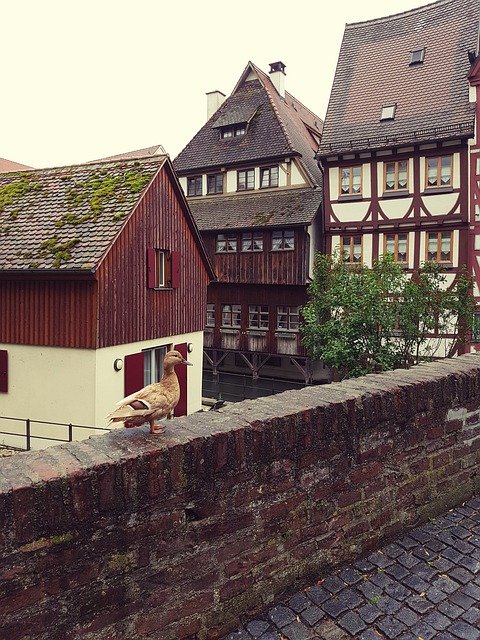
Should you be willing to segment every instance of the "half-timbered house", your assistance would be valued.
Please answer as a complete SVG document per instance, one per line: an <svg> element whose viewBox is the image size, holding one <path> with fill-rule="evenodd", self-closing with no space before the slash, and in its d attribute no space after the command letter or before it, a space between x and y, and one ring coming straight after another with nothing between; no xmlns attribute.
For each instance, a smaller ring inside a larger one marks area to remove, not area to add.
<svg viewBox="0 0 480 640"><path fill-rule="evenodd" d="M472 343L476 350L480 350L480 127L480 63L479 46L476 50L471 52L470 59L472 64L469 75L470 89L470 98L475 107L475 135L470 141L470 159L469 163L470 185L470 196L469 235L468 244L469 264L474 277L475 286L474 291L477 307Z"/></svg>
<svg viewBox="0 0 480 640"><path fill-rule="evenodd" d="M478 42L479 0L439 0L431 4L399 14L364 22L346 25L317 158L324 172L325 235L327 252L338 251L347 263L371 265L381 254L390 253L410 274L424 262L431 261L441 264L450 285L457 273L469 263L469 168L469 142L474 134L474 104L470 101L467 77Z"/></svg>
<svg viewBox="0 0 480 640"><path fill-rule="evenodd" d="M105 416L122 397L160 378L164 353L174 346L196 365L180 371L182 392L177 414L191 413L201 408L201 369L207 284L213 276L212 268L168 156L159 156L5 174L0 176L0 415L53 422L105 426Z"/></svg>
<svg viewBox="0 0 480 640"><path fill-rule="evenodd" d="M299 331L299 310L307 299L306 287L311 273L314 252L321 248L322 233L320 213L321 197L321 174L315 159L323 121L285 90L285 66L282 62L272 63L269 76L249 62L228 99L220 91L208 94L208 121L173 161L218 279L209 286L205 334L205 367L217 374L236 372L251 378L266 377L305 382L325 377L322 367L315 368L302 347Z"/></svg>

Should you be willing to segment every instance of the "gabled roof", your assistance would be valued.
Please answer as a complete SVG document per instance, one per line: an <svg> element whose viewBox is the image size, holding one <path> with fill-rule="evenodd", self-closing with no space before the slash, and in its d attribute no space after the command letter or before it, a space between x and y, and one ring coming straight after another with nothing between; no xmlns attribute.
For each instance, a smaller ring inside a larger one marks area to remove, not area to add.
<svg viewBox="0 0 480 640"><path fill-rule="evenodd" d="M403 13L369 21L346 25L324 126L319 153L323 155L367 148L379 148L396 144L473 135L474 107L469 103L467 74L470 66L468 51L477 47L479 11L479 0L439 0L431 4ZM380 121L381 107L396 104L395 119ZM410 65L411 51L425 48L424 62Z"/></svg>
<svg viewBox="0 0 480 640"><path fill-rule="evenodd" d="M320 206L322 197L321 189L303 188L285 190L257 191L230 196L216 196L209 198L190 199L189 204L200 231L247 228L270 227L281 227L291 225L307 225L312 222Z"/></svg>
<svg viewBox="0 0 480 640"><path fill-rule="evenodd" d="M167 170L173 182L173 189L182 204L210 276L214 277L213 270L202 243L195 223L168 156L112 162L110 161L0 175L0 271L23 270L58 270L64 272L90 272L94 271L140 201L152 180L162 168Z"/></svg>
<svg viewBox="0 0 480 640"><path fill-rule="evenodd" d="M175 170L181 174L244 163L257 163L262 160L285 157L295 155L300 157L306 171L314 185L321 185L321 175L314 157L318 146L309 129L319 136L322 128L322 120L286 91L284 99L280 96L271 81L270 77L249 61L232 93L180 153L174 161ZM218 127L241 122L250 122L246 135L234 138L220 139Z"/></svg>
<svg viewBox="0 0 480 640"><path fill-rule="evenodd" d="M0 173L6 173L31 169L31 167L6 159L0 157Z"/></svg>

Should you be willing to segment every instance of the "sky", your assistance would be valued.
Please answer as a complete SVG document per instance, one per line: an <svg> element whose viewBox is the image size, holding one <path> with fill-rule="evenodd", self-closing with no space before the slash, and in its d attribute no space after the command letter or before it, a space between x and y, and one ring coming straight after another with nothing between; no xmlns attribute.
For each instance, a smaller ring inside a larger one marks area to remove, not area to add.
<svg viewBox="0 0 480 640"><path fill-rule="evenodd" d="M428 4L431 0L345 0L338 2L315 0L276 0L272 2L245 0L235 3L224 0L84 0L24 0L20 2L0 0L2 27L0 50L2 89L0 103L0 157L38 168L76 164L124 152L161 144L173 160L206 121L206 92L219 90L229 96L249 60L268 73L270 62L281 61L286 65L286 90L324 119L345 24L378 18Z"/></svg>

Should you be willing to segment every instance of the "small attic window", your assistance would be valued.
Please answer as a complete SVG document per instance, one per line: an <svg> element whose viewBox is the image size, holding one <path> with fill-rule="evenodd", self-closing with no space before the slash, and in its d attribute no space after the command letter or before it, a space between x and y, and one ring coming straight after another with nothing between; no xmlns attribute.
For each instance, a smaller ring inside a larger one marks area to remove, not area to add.
<svg viewBox="0 0 480 640"><path fill-rule="evenodd" d="M421 49L416 49L411 51L410 65L415 65L423 63L424 59L425 52L425 48L419 48Z"/></svg>
<svg viewBox="0 0 480 640"><path fill-rule="evenodd" d="M382 109L381 113L380 118L381 121L386 120L393 120L395 116L396 106L396 104L391 105L383 106Z"/></svg>
<svg viewBox="0 0 480 640"><path fill-rule="evenodd" d="M246 123L238 124L235 125L222 127L220 130L220 137L223 139L231 138L240 136L245 135L246 131Z"/></svg>

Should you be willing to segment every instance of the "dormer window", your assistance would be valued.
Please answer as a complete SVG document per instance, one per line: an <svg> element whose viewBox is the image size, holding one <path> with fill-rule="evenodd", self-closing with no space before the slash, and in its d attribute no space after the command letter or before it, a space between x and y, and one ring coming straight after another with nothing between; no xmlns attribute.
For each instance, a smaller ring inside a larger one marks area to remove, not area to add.
<svg viewBox="0 0 480 640"><path fill-rule="evenodd" d="M222 139L226 139L240 136L245 135L246 131L246 124L242 123L243 124L238 124L230 126L222 127L220 130L220 135Z"/></svg>
<svg viewBox="0 0 480 640"><path fill-rule="evenodd" d="M411 51L410 65L415 65L423 63L424 59L425 52L425 48L419 48L421 49L416 49Z"/></svg>
<svg viewBox="0 0 480 640"><path fill-rule="evenodd" d="M278 165L274 166L261 168L260 173L260 184L261 188L278 187L279 174Z"/></svg>
<svg viewBox="0 0 480 640"><path fill-rule="evenodd" d="M396 103L392 105L387 105L382 107L382 109L380 119L381 121L388 120L393 120L395 116L396 107Z"/></svg>

